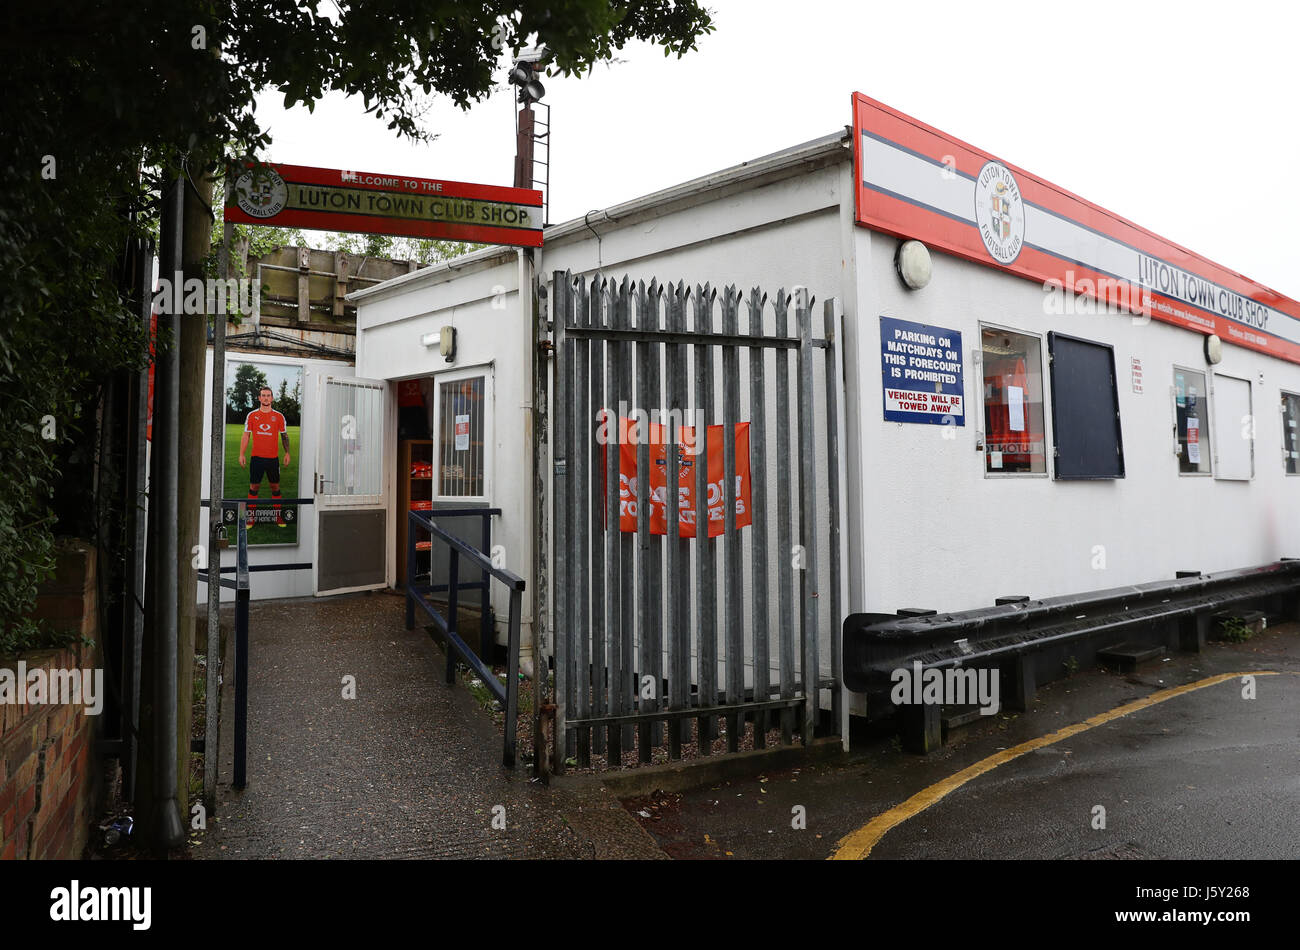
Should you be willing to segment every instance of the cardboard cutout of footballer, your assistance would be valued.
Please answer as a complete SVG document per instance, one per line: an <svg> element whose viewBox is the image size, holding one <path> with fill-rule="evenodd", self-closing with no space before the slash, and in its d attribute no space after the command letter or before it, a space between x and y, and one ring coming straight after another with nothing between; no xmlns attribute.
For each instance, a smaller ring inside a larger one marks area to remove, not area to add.
<svg viewBox="0 0 1300 950"><path fill-rule="evenodd" d="M301 394L302 366L264 362L255 363L234 359L227 363L224 495L228 498L247 498L246 521L249 545L297 544L297 506L283 504L282 498L298 498L298 468L296 464L302 409ZM234 509L224 513L228 536L233 540Z"/></svg>
<svg viewBox="0 0 1300 950"><path fill-rule="evenodd" d="M262 386L259 392L259 408L248 413L240 446L239 462L242 469L246 464L246 451L251 447L251 457L249 461L249 486L247 514L247 527L252 528L255 523L256 504L263 478L268 479L277 527L288 527L280 504L281 494L279 459L277 442L283 446L283 463L286 468L291 464L290 444L284 415L270 407L275 395L269 386Z"/></svg>

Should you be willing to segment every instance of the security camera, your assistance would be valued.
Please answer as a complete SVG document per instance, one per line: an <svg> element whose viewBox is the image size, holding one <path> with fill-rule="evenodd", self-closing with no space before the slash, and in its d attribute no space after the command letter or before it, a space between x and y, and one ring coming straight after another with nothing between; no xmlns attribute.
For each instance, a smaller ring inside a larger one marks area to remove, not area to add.
<svg viewBox="0 0 1300 950"><path fill-rule="evenodd" d="M526 49L519 53L515 58L515 63L522 63L539 64L550 56L550 51L544 44L539 46Z"/></svg>

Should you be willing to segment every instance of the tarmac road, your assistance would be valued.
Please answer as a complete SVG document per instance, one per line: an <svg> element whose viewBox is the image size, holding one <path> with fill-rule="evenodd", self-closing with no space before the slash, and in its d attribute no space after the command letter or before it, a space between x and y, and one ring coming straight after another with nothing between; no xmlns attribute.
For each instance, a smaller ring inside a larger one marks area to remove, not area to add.
<svg viewBox="0 0 1300 950"><path fill-rule="evenodd" d="M1268 629L1245 644L1212 643L1199 655L1175 655L1125 677L1094 670L1042 688L1032 713L996 715L959 730L942 750L926 757L904 754L889 737L866 740L847 760L625 804L669 855L684 858L842 858L943 859L954 858L1207 859L1300 858L1300 623ZM1253 699L1238 674L1256 672Z"/></svg>

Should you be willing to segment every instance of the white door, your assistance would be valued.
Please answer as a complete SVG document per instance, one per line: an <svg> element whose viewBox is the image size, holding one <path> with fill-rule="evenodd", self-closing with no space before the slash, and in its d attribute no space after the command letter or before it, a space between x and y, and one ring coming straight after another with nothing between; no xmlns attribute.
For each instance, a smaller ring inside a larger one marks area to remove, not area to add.
<svg viewBox="0 0 1300 950"><path fill-rule="evenodd" d="M317 549L314 593L321 595L380 588L386 586L387 528L387 493L385 489L384 462L387 409L387 382L348 377L321 376L318 380L317 398L320 409L316 448L315 504L317 515Z"/></svg>

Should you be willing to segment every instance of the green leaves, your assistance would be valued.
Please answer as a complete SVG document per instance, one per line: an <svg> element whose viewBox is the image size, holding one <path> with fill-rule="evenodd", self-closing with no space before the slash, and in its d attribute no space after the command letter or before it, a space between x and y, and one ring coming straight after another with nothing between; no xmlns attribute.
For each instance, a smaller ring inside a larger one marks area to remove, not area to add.
<svg viewBox="0 0 1300 950"><path fill-rule="evenodd" d="M257 94L277 89L287 105L303 102L309 110L330 90L363 97L373 114L400 136L422 141L433 138L420 124L424 95L442 94L464 108L489 95L512 50L539 42L553 50L552 71L582 73L633 40L651 41L680 56L714 27L708 13L693 0L550 0L545 4L450 0L338 0L339 16L316 15L316 0L277 4L258 0L141 0L125 5L89 0L29 5L0 32L0 89L0 148L0 259L6 262L6 287L0 298L0 402L6 414L0 429L0 635L26 631L38 581L53 563L53 509L90 508L88 484L63 486L57 498L59 443L46 443L34 422L44 414L55 415L62 440L77 434L93 453L98 390L112 374L144 365L149 347L123 288L127 242L156 234L161 192L187 157L194 178L204 171L196 156L263 156L271 141L253 114ZM408 247L388 246L392 255L432 263L471 249L449 242L411 242ZM274 241L301 243L301 236L250 227L239 232L255 258ZM47 181L38 173L45 154L56 159L57 177ZM196 23L206 31L206 49L190 44ZM85 433L76 433L84 399Z"/></svg>

